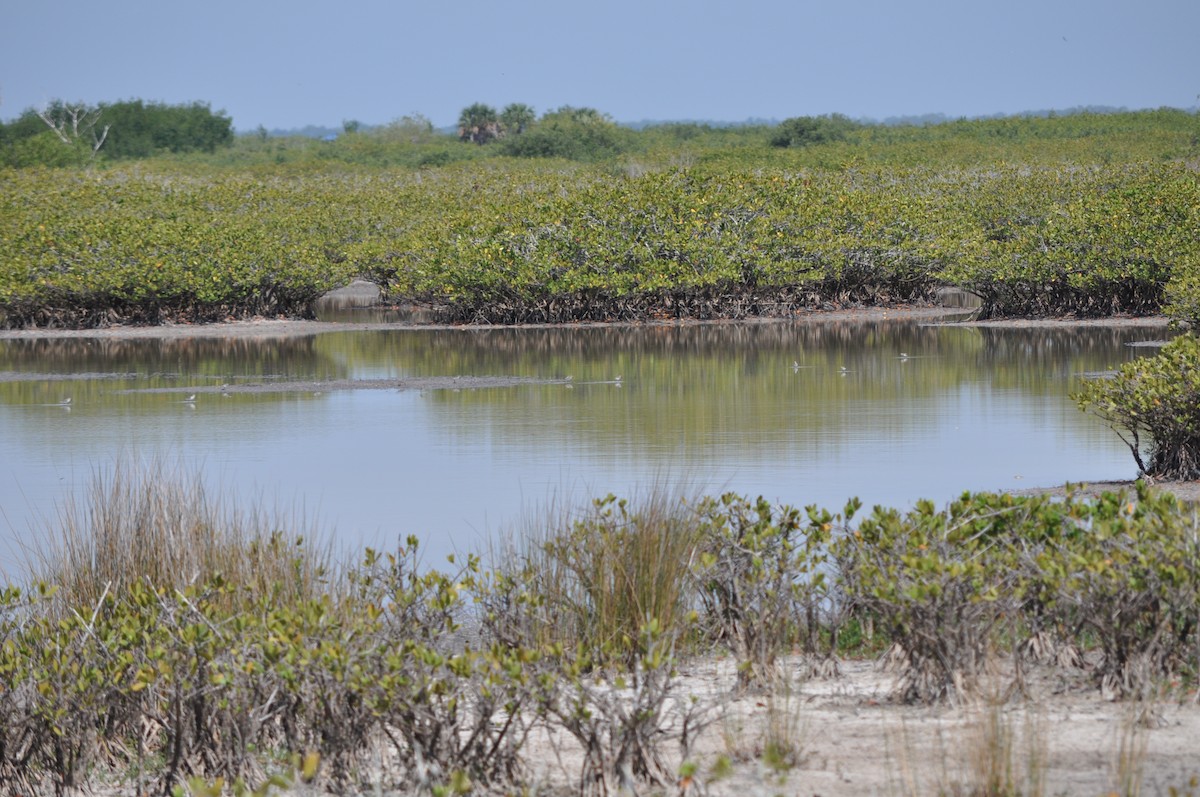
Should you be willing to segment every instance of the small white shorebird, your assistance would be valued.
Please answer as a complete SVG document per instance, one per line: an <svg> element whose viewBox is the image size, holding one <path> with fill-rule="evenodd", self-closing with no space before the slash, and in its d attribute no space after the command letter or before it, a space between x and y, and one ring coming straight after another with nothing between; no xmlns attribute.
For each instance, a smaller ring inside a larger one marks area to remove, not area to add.
<svg viewBox="0 0 1200 797"><path fill-rule="evenodd" d="M186 403L194 403L196 399L196 394L193 393L187 396L183 401Z"/></svg>
<svg viewBox="0 0 1200 797"><path fill-rule="evenodd" d="M72 397L69 396L62 399L58 404L62 406L69 406L72 402Z"/></svg>

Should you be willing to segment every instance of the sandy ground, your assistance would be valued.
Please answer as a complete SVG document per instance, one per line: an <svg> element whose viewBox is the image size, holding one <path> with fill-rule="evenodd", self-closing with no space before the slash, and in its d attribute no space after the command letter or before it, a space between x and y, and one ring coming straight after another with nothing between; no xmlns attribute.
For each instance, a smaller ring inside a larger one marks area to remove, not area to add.
<svg viewBox="0 0 1200 797"><path fill-rule="evenodd" d="M1095 497L1105 492L1133 492L1135 488L1134 482L1130 480L1108 481L1046 487L1036 487L1010 491L1017 495L1036 495L1040 494L1063 495L1070 489L1076 496ZM1172 493L1183 500L1195 503L1200 501L1200 481L1170 481L1168 482L1156 482L1151 485L1153 489Z"/></svg>
<svg viewBox="0 0 1200 797"><path fill-rule="evenodd" d="M905 706L889 701L895 676L871 662L842 662L835 678L797 681L789 701L772 701L761 695L732 696L733 664L709 659L684 672L680 694L699 694L721 706L693 749L692 760L699 763L695 793L733 797L753 795L896 795L977 794L974 788L987 783L988 762L998 757L1017 794L1078 795L1134 794L1127 787L1136 782L1144 795L1167 794L1172 786L1184 793L1189 778L1200 773L1200 710L1192 696L1146 702L1115 702L1103 699L1085 671L1041 671L1030 679L1030 697L999 704L983 700L960 706ZM531 746L529 760L543 762L535 769L533 781L557 791L578 782L580 759L569 738L541 737ZM772 769L760 756L773 726L794 744L798 761L789 769ZM722 775L712 766L722 755L733 761L732 770Z"/></svg>
<svg viewBox="0 0 1200 797"><path fill-rule="evenodd" d="M890 700L895 675L868 661L841 662L836 677L801 679L802 662L788 665L792 687L774 699L763 693L735 693L735 667L729 660L705 659L683 668L667 706L686 705L695 696L708 708L707 723L695 738L686 760L695 766L688 778L678 777L683 759L678 744L679 719L668 708L658 748L671 775L663 785L635 781L635 792L621 790L614 776L612 797L662 795L685 797L862 797L873 795L884 797L1036 797L1040 795L1190 795L1189 780L1200 777L1200 710L1193 692L1138 701L1114 701L1103 698L1086 670L1040 670L1030 674L1027 696L1006 700L980 698L957 705L903 705ZM579 743L562 729L537 728L522 748L526 766L524 795L579 795L583 758ZM358 772L352 794L400 795L389 787L389 749L382 745L365 771ZM774 765L764 752L772 740L789 751L786 765ZM319 790L295 789L295 796L320 794Z"/></svg>
<svg viewBox="0 0 1200 797"><path fill-rule="evenodd" d="M735 667L728 659L704 659L683 668L667 705L682 705L695 696L708 708L707 723L694 740L687 759L694 766L688 778L680 777L679 722L665 722L658 746L670 774L665 784L634 782L635 792L613 787L612 797L667 795L682 797L873 797L989 797L1195 795L1200 789L1188 783L1200 775L1200 709L1194 691L1139 701L1114 701L1103 698L1086 670L1040 670L1029 675L1027 696L1002 701L982 698L956 705L905 705L890 701L895 675L868 661L842 661L834 677L802 679L802 661L786 665L792 686L778 698L734 691ZM522 747L526 768L523 788L510 793L559 797L579 795L583 758L579 744L563 730L536 728ZM388 743L382 739L378 749L368 754L344 794L396 797L414 792L395 790ZM134 793L132 784L119 785L100 774L85 790L68 794L125 797ZM269 792L286 797L325 797L323 788L299 785ZM786 765L773 765L763 751L772 740L790 751Z"/></svg>

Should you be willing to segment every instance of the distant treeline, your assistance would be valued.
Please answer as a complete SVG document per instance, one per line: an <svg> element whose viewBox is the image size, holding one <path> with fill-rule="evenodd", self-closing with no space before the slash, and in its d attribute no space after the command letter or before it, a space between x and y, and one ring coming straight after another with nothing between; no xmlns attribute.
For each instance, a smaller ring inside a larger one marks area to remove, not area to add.
<svg viewBox="0 0 1200 797"><path fill-rule="evenodd" d="M0 164L14 166L71 166L99 158L118 160L144 158L164 153L213 152L234 142L232 119L223 112L213 112L208 104L199 102L182 105L169 105L136 99L96 105L55 101L43 109L28 109L12 122L0 125Z"/></svg>
<svg viewBox="0 0 1200 797"><path fill-rule="evenodd" d="M500 109L478 102L464 108L454 129L440 130L418 113L376 127L346 119L339 131L311 128L285 136L261 127L253 133L235 136L231 118L201 102L176 106L133 100L92 106L55 101L43 110L31 109L0 128L0 166L67 167L133 159L162 158L192 162L207 167L300 167L306 170L343 166L374 168L427 168L492 158L530 158L606 164L635 170L700 165L718 168L841 168L847 164L903 166L970 165L986 162L1102 162L1179 160L1200 155L1200 120L1195 111L1172 109L1125 111L1087 109L958 120L929 116L877 123L833 114L734 125L704 122L668 122L625 126L594 108L565 106L537 113L528 105L514 102Z"/></svg>

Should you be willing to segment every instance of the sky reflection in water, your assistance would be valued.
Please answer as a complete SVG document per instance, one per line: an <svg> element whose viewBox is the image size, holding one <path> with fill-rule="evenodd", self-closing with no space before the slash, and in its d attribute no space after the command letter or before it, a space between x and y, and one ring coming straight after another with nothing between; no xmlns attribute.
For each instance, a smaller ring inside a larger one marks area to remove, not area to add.
<svg viewBox="0 0 1200 797"><path fill-rule="evenodd" d="M0 563L11 566L21 545L41 534L56 506L123 455L161 456L199 467L220 491L319 519L345 547L390 546L411 533L421 537L429 560L480 546L550 499L577 503L609 492L630 496L657 478L712 492L729 489L799 505L814 503L837 510L854 494L866 502L908 506L919 497L944 502L965 491L1133 477L1129 451L1103 423L1078 411L1068 396L1083 372L1105 370L1155 350L1123 344L1162 336L1161 329L980 329L879 321L869 323L765 324L622 328L377 331L270 340L115 341L99 340L0 341L0 371L18 374L0 383ZM187 388L258 382L456 375L572 378L571 383L468 390L364 390L225 395L201 392L193 403L184 400Z"/></svg>

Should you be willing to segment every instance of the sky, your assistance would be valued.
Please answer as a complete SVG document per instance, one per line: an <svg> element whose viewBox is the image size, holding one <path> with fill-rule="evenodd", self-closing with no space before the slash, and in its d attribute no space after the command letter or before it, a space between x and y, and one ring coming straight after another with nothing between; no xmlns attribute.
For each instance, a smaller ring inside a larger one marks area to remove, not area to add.
<svg viewBox="0 0 1200 797"><path fill-rule="evenodd" d="M91 103L136 99L174 104L200 101L228 114L237 130L339 127L350 118L373 125L420 113L439 127L451 126L468 104L524 102L540 113L564 105L596 107L618 121L673 120L738 121L833 113L872 119L935 113L956 117L1087 106L1192 108L1200 102L1200 0L741 0L737 2L642 0L408 0L107 0L0 0L0 120L58 99Z"/></svg>

